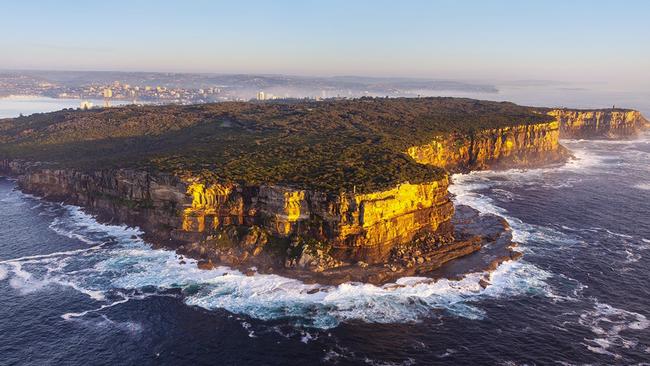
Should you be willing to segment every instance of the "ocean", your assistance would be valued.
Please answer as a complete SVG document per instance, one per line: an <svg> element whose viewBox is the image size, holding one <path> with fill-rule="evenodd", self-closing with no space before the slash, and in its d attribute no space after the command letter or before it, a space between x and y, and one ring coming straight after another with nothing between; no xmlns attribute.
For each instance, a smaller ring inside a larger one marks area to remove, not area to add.
<svg viewBox="0 0 650 366"><path fill-rule="evenodd" d="M520 260L503 264L492 275L492 285L484 289L477 284L481 273L469 274L465 280L431 282L424 278L403 278L395 285L376 286L357 283L321 287L274 275L248 275L223 267L208 271L198 269L192 259L183 265L173 251L151 249L137 228L102 224L77 207L48 202L17 191L13 181L0 177L0 365L158 365L162 364L223 365L307 365L564 364L649 364L650 354L650 133L635 141L562 141L576 157L562 167L497 172L487 171L453 176L454 201L487 213L496 213L506 218L524 255Z"/></svg>

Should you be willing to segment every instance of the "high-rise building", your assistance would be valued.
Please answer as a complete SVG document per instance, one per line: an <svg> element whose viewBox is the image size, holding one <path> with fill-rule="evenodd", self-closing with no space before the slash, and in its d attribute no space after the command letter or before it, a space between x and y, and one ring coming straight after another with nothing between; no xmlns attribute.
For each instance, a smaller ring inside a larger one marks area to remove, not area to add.
<svg viewBox="0 0 650 366"><path fill-rule="evenodd" d="M263 91L259 91L258 93L257 91L257 97L256 95L257 100L258 100L262 101L266 99L265 93Z"/></svg>
<svg viewBox="0 0 650 366"><path fill-rule="evenodd" d="M104 102L104 107L106 108L110 107L110 99L112 98L113 94L112 90L110 88L106 88L103 92Z"/></svg>

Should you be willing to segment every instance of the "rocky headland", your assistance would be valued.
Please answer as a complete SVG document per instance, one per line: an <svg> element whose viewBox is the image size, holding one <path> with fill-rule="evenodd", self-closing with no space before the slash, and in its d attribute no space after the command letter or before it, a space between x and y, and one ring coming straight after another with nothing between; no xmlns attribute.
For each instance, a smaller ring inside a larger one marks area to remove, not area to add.
<svg viewBox="0 0 650 366"><path fill-rule="evenodd" d="M82 206L105 220L141 227L153 244L178 250L180 262L186 256L198 258L200 267L227 265L247 271L271 272L324 284L357 281L383 283L408 275L457 277L468 271L491 270L502 261L517 258L507 221L492 215L481 215L467 206L454 207L448 193L449 173L482 169L525 168L562 163L571 155L560 143L560 138L608 138L632 136L649 123L638 112L626 110L553 110L452 98L427 98L412 100L367 100L283 105L240 103L236 106L155 108L134 111L124 108L93 115L83 112L57 113L0 121L0 172L17 178L19 189L49 199ZM118 159L110 160L97 156L97 149ZM156 131L156 121L169 128Z"/></svg>

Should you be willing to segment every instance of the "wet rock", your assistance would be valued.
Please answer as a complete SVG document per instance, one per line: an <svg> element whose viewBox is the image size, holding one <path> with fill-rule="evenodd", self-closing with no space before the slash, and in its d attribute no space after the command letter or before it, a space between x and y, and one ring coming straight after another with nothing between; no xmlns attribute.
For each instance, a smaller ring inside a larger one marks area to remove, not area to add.
<svg viewBox="0 0 650 366"><path fill-rule="evenodd" d="M488 287L491 283L485 279L483 278L482 277L479 281L479 285L484 289Z"/></svg>
<svg viewBox="0 0 650 366"><path fill-rule="evenodd" d="M197 261L197 266L199 269L206 270L210 270L215 268L215 267L211 260L202 260L198 262Z"/></svg>

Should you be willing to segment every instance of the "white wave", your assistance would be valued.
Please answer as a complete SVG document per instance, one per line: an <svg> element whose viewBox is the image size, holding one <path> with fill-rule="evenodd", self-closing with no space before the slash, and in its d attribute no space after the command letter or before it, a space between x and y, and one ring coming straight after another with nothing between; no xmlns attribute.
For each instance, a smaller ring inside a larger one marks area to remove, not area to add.
<svg viewBox="0 0 650 366"><path fill-rule="evenodd" d="M650 183L643 183L635 185L632 187L642 190L650 190Z"/></svg>
<svg viewBox="0 0 650 366"><path fill-rule="evenodd" d="M601 229L603 230L609 234L613 236L616 236L624 238L629 239L633 238L633 236L625 234L614 232L607 229ZM597 230L601 228L593 228Z"/></svg>
<svg viewBox="0 0 650 366"><path fill-rule="evenodd" d="M602 165L606 158L602 156L595 153L591 148L574 146L570 149L573 156L573 158L569 159L566 164L560 167L556 168L549 168L551 169L563 171L582 171Z"/></svg>
<svg viewBox="0 0 650 366"><path fill-rule="evenodd" d="M394 284L379 286L356 283L349 283L338 286L322 286L309 284L275 275L258 274L247 276L238 271L223 267L207 271L198 269L194 260L187 259L185 264L180 264L175 252L164 250L153 250L140 240L128 239L119 247L89 252L89 256L101 256L91 269L82 273L78 270L51 274L56 283L69 285L99 301L105 299L105 292L117 288L136 290L151 286L159 289L182 288L187 292L185 299L186 304L212 309L221 308L260 319L301 318L303 323L326 329L346 320L359 320L384 323L417 321L429 315L435 309L444 310L454 315L477 319L484 316L482 310L468 303L483 296L494 297L507 296L538 291L548 273L517 263L501 266L491 277L493 285L484 290L478 283L483 273L471 274L461 281L440 280L436 282L426 278L402 278ZM106 304L97 309L76 313L67 314L66 318L77 317L105 309ZM89 290L84 281L104 283L104 288ZM114 306L122 301L107 305ZM111 231L120 229L106 228Z"/></svg>
<svg viewBox="0 0 650 366"><path fill-rule="evenodd" d="M254 332L255 331L251 330L252 325L250 323L246 322L242 322L241 324L244 329L248 332L248 336L251 338L255 338L257 337Z"/></svg>
<svg viewBox="0 0 650 366"><path fill-rule="evenodd" d="M65 320L70 320L74 318L79 318L84 316L90 313L98 312L105 309L121 304L128 302L131 298L125 297L120 300L115 301L111 303L102 305L98 308L75 313L75 312L66 313L60 316Z"/></svg>
<svg viewBox="0 0 650 366"><path fill-rule="evenodd" d="M3 266L0 266L0 281L1 281L7 278L8 274L7 268Z"/></svg>
<svg viewBox="0 0 650 366"><path fill-rule="evenodd" d="M331 328L346 320L358 320L375 323L415 322L441 312L472 319L479 319L485 316L478 300L531 294L553 296L545 281L551 274L527 263L519 261L504 264L491 274L491 285L484 289L478 283L485 273L473 273L458 281L444 279L436 281L426 278L410 277L382 286L358 283L347 283L336 286L324 286L309 284L272 274L256 274L249 276L225 266L206 271L198 269L194 260L188 259L181 265L175 252L167 250L154 250L138 237L142 234L139 229L98 223L94 218L75 206L63 206L66 212L50 226L58 233L93 244L91 248L15 259L7 263L15 267L17 287L42 288L50 283L67 286L81 292L100 303L112 298L109 294L118 289L137 292L150 287L157 289L159 294L175 288L182 289L186 304L211 310L218 308L264 320L284 318L296 319L298 323L321 328ZM471 187L464 187L464 191L458 188L456 200L472 199L474 204L485 203L482 211L504 212L490 202L489 198L473 199ZM66 321L122 304L133 297L125 297L86 311L63 314ZM28 263L35 266L46 266L47 274L38 278L21 269L21 263ZM517 226L514 232L516 238L525 241L528 234ZM97 242L110 242L116 244L99 246ZM511 224L525 225L510 217ZM489 185L489 181L477 183Z"/></svg>
<svg viewBox="0 0 650 366"><path fill-rule="evenodd" d="M30 294L41 290L48 286L50 282L46 280L33 277L31 273L23 269L21 262L12 262L9 263L12 267L13 276L9 280L9 285L14 289L20 292L21 296L22 295Z"/></svg>
<svg viewBox="0 0 650 366"><path fill-rule="evenodd" d="M579 323L588 328L597 336L592 339L584 339L589 343L584 345L590 350L595 353L604 354L618 358L621 356L616 353L616 348L621 348L628 349L636 347L638 343L638 339L632 337L630 331L637 331L646 329L650 326L650 322L647 317L641 314L613 307L607 304L596 302L593 310L588 311L580 315Z"/></svg>
<svg viewBox="0 0 650 366"><path fill-rule="evenodd" d="M40 255L36 255L20 257L11 259L5 260L0 261L0 264L4 264L8 263L26 261L34 260L38 260L63 256L68 256L100 249L105 243L101 243L101 244L88 248L74 250L57 252Z"/></svg>
<svg viewBox="0 0 650 366"><path fill-rule="evenodd" d="M77 284L73 282L66 281L60 280L55 280L54 283L64 286L70 287L86 295L92 299L96 301L101 301L105 300L106 296L102 290L96 290L88 289L84 288Z"/></svg>
<svg viewBox="0 0 650 366"><path fill-rule="evenodd" d="M301 337L300 341L305 344L307 344L312 341L318 339L318 335L312 335L310 332L306 331L301 331Z"/></svg>
<svg viewBox="0 0 650 366"><path fill-rule="evenodd" d="M522 176L518 178L511 178L510 173L485 171L466 174L456 174L451 178L454 183L450 185L449 190L454 196L453 200L455 204L466 205L478 210L482 214L493 214L504 217L512 229L513 240L518 243L523 244L535 242L549 244L548 248L556 250L558 245L569 245L576 244L577 240L549 227L528 224L510 214L496 203L494 199L477 191L488 189L492 191L495 187L506 186L512 183L516 186L521 186L521 178L530 179L541 172L537 171L518 172ZM520 246L518 250L527 251L526 246ZM503 179L510 177L510 182Z"/></svg>
<svg viewBox="0 0 650 366"><path fill-rule="evenodd" d="M453 349L447 348L444 353L437 355L438 358L445 358L450 356L457 352L457 350Z"/></svg>
<svg viewBox="0 0 650 366"><path fill-rule="evenodd" d="M382 286L358 283L347 283L336 286L322 286L309 284L275 275L256 274L251 276L223 267L208 271L197 269L195 265L180 265L174 254L167 251L130 250L98 264L99 271L123 269L125 265L132 267L112 282L113 287L135 289L152 286L162 289L197 287L196 291L184 297L187 304L210 309L219 308L265 320L283 318L300 317L309 325L324 328L335 326L342 321L351 320L380 323L405 322L417 321L429 315L435 309L444 310L454 315L477 319L484 316L482 310L467 303L483 296L494 297L509 296L537 291L549 273L517 263L502 266L491 275L493 285L484 290L478 282L485 274L476 272L459 281L445 280L433 281L427 278L402 278L395 283Z"/></svg>
<svg viewBox="0 0 650 366"><path fill-rule="evenodd" d="M634 263L639 261L642 257L639 253L635 253L627 249L624 250L624 251L626 255L626 262L629 263Z"/></svg>

